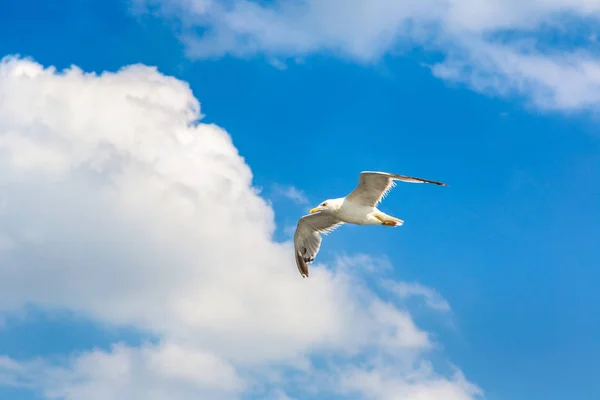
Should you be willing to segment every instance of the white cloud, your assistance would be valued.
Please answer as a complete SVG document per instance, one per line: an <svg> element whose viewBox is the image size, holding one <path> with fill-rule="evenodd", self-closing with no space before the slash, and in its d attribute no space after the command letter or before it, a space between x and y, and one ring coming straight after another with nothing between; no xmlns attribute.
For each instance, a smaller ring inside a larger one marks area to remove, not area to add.
<svg viewBox="0 0 600 400"><path fill-rule="evenodd" d="M433 74L442 78L466 83L479 92L506 94L517 92L528 94L536 105L545 109L570 110L600 108L600 57L581 51L542 54L534 50L519 50L512 46L482 43L464 59L455 57L433 67ZM469 68L476 64L478 68Z"/></svg>
<svg viewBox="0 0 600 400"><path fill-rule="evenodd" d="M409 365L425 358L432 345L430 335L417 327L408 312L382 300L349 268L314 265L310 280L301 279L294 264L291 242L278 243L271 238L275 228L273 211L252 186L252 172L235 148L229 135L216 125L199 123L200 106L187 84L143 65L128 66L115 73L87 74L76 67L60 72L25 59L7 58L0 63L0 141L0 236L7 245L0 247L0 313L15 313L32 304L45 309L70 311L103 325L131 326L157 339L155 343L134 347L116 344L110 349L71 354L68 361L0 359L0 381L5 384L38 388L46 397L73 400L115 399L238 398L242 394L294 385L279 368L312 375L311 356L333 357L334 371L346 370L350 358L380 356ZM319 390L333 390L331 380L324 380ZM420 384L427 391L429 377Z"/></svg>
<svg viewBox="0 0 600 400"><path fill-rule="evenodd" d="M371 368L350 368L342 375L340 388L342 392L359 393L364 395L366 399L393 400L405 399L434 400L440 399L449 400L468 400L476 396L483 394L480 388L466 381L461 372L457 370L452 378L437 377L429 363L423 362L417 368L405 373L402 377L398 376L398 365L391 368L378 366Z"/></svg>
<svg viewBox="0 0 600 400"><path fill-rule="evenodd" d="M493 93L526 95L537 106L544 109L578 110L597 109L600 105L600 55L592 50L593 39L585 41L590 45L578 49L552 48L552 43L540 39L542 33L549 31L559 32L562 38L595 38L600 21L600 2L593 0L534 0L530 1L500 0L314 0L259 2L246 0L220 1L198 0L136 0L137 5L157 5L163 14L180 18L186 28L202 27L203 34L199 37L192 29L184 30L183 39L190 57L211 57L229 54L242 57L257 54L265 54L272 58L300 57L318 52L328 52L366 64L380 60L384 54L395 54L416 45L445 54L445 60L433 66L434 74L441 78L465 83L476 90Z"/></svg>
<svg viewBox="0 0 600 400"><path fill-rule="evenodd" d="M234 399L244 388L244 384L231 366L209 354L189 348L184 348L171 344L134 348L119 344L114 344L110 352L97 350L72 357L65 366L52 365L47 362L19 362L5 357L0 359L0 371L6 367L7 382L0 382L14 387L39 388L47 398L72 400L136 399L175 399L182 400L203 398Z"/></svg>

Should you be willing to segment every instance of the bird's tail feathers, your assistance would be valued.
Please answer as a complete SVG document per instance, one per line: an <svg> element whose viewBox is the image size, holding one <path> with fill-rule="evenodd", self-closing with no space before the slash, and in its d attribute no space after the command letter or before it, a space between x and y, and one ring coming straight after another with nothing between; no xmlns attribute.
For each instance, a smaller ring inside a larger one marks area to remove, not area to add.
<svg viewBox="0 0 600 400"><path fill-rule="evenodd" d="M379 211L379 212L375 214L375 218L376 218L380 221L382 225L387 226L394 226L394 227L403 225L404 221L400 219L384 213Z"/></svg>
<svg viewBox="0 0 600 400"><path fill-rule="evenodd" d="M386 222L391 225L394 226L400 226L404 224L404 220L391 216L387 215L386 218Z"/></svg>

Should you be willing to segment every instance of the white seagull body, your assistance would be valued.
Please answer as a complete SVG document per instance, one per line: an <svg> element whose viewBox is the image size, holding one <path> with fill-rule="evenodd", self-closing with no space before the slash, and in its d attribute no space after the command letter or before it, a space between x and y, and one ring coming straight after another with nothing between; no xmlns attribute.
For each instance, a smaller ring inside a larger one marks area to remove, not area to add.
<svg viewBox="0 0 600 400"><path fill-rule="evenodd" d="M379 225L396 227L402 225L404 221L395 217L388 215L377 209L377 205L394 186L396 180L414 183L429 183L441 186L448 186L444 183L420 178L382 172L363 171L360 175L359 182L355 189L344 198L330 199L323 202L318 206L310 210L310 214L303 216L298 222L294 237L294 242L296 261L299 271L304 278L309 276L308 263L312 262L319 251L322 239L320 235L328 233L345 223L350 223L360 225Z"/></svg>

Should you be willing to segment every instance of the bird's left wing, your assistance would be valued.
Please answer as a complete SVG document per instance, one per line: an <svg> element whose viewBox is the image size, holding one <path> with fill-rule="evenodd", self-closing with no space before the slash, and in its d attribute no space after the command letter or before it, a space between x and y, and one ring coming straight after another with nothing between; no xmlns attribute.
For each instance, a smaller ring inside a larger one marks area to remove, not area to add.
<svg viewBox="0 0 600 400"><path fill-rule="evenodd" d="M441 186L447 186L445 183L426 179L396 174L381 172L365 171L360 174L359 182L355 189L345 198L356 204L367 206L375 207L395 185L394 181L396 180L413 183L429 183Z"/></svg>
<svg viewBox="0 0 600 400"><path fill-rule="evenodd" d="M295 256L297 265L300 273L303 277L308 277L309 273L307 264L313 261L319 250L322 239L320 234L327 234L344 223L334 216L320 212L303 216L298 222L294 237Z"/></svg>

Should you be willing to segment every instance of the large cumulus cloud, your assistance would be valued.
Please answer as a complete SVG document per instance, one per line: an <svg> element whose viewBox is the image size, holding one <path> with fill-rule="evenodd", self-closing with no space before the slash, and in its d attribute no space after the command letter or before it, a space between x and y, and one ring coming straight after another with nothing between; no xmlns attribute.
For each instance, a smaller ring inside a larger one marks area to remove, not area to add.
<svg viewBox="0 0 600 400"><path fill-rule="evenodd" d="M229 135L218 126L201 123L200 105L186 83L142 65L132 65L112 73L86 73L75 67L60 72L27 59L8 57L0 65L0 312L11 313L32 304L45 309L67 310L102 324L133 327L157 339L138 347L116 343L109 349L70 354L67 361L0 359L0 376L5 384L32 387L48 396L73 400L110 399L230 398L271 388L292 387L311 377L330 375L328 379L317 380L318 391L359 392L370 398L392 399L389 388L365 392L364 385L346 385L347 377L386 372L390 365L401 366L391 382L402 380L417 397L460 392L460 399L471 399L480 392L461 378L447 378L419 367L434 344L428 334L417 327L407 311L371 292L349 268L314 265L310 280L301 280L296 271L290 243L273 241L274 212L252 186L252 172L237 151ZM327 367L311 363L314 356L331 357ZM360 368L349 363L357 358L364 361ZM286 396L279 388L271 395Z"/></svg>

